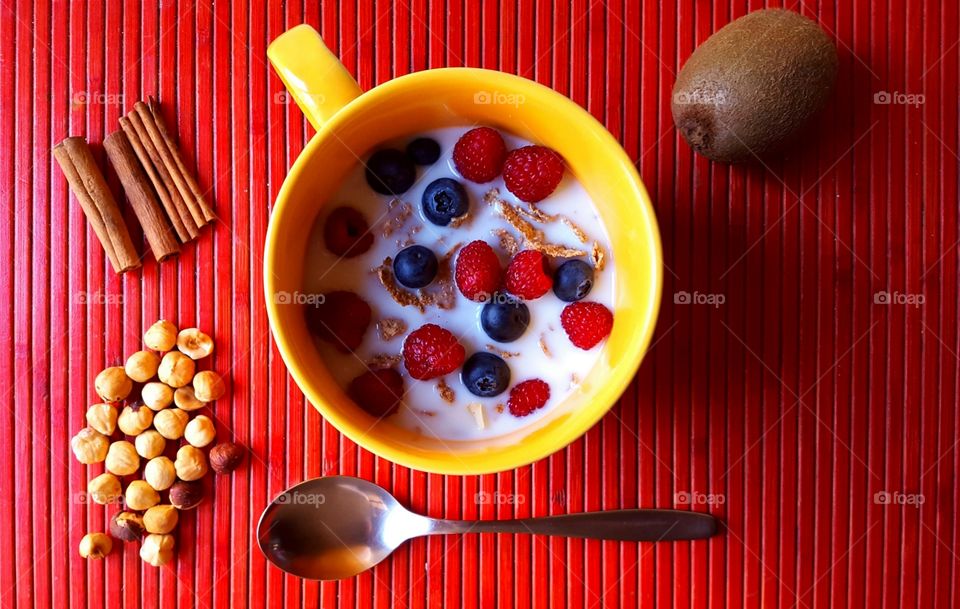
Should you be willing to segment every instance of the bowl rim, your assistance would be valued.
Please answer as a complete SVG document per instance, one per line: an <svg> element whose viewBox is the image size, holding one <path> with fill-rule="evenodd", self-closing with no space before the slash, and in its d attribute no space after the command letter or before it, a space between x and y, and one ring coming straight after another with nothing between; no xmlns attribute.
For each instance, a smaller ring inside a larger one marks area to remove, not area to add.
<svg viewBox="0 0 960 609"><path fill-rule="evenodd" d="M653 338L662 297L663 281L663 256L659 227L651 199L634 163L616 138L589 112L571 99L547 86L517 75L481 68L452 67L430 69L411 73L392 79L365 92L346 105L312 136L287 173L274 201L264 242L263 271L264 296L270 330L288 372L311 405L341 433L359 446L391 462L423 472L447 475L477 475L507 471L531 464L561 450L581 437L612 409L635 376ZM289 338L278 323L277 304L271 296L277 289L272 271L278 254L277 239L278 227L294 190L327 131L333 131L353 113L360 112L383 96L389 96L398 88L415 86L421 81L452 78L457 76L473 77L483 80L511 81L514 86L534 91L552 104L566 106L568 111L578 116L582 125L621 161L620 165L632 182L638 196L638 209L646 220L646 231L655 264L651 265L650 281L652 292L647 309L642 315L643 329L639 339L612 370L611 376L603 386L603 394L614 396L605 407L597 408L577 426L565 426L563 434L557 434L554 441L536 446L513 445L502 447L478 462L455 458L440 460L415 454L369 435L349 419L327 406L324 399L298 367L290 364L294 357Z"/></svg>

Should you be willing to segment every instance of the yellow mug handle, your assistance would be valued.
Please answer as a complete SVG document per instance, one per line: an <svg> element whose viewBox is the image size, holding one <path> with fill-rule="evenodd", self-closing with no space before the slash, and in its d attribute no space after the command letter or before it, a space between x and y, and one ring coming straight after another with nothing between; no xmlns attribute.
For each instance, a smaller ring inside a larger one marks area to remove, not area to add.
<svg viewBox="0 0 960 609"><path fill-rule="evenodd" d="M308 25L302 24L287 31L274 40L267 49L267 55L288 91L313 126L318 130L343 107L363 93L356 81L339 60L325 45L317 31Z"/></svg>

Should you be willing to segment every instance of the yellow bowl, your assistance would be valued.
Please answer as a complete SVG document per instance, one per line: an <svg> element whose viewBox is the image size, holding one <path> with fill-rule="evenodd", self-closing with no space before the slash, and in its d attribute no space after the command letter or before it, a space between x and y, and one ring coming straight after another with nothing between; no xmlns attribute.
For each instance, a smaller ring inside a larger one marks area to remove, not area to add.
<svg viewBox="0 0 960 609"><path fill-rule="evenodd" d="M454 68L428 70L397 78L362 94L356 83L309 26L298 26L276 39L267 54L292 95L318 131L293 166L277 197L265 242L264 283L269 321L279 349L294 380L323 416L350 439L379 456L415 469L441 474L479 474L511 469L548 456L581 436L614 405L635 374L652 336L661 297L662 271L660 239L651 202L631 160L606 129L579 106L553 90L517 76L480 69ZM510 434L486 440L458 441L432 439L384 421L379 422L355 405L328 372L306 326L302 307L281 296L301 290L308 236L319 211L357 162L383 141L440 127L475 124L489 125L557 150L596 203L610 238L615 270L615 323L596 366L586 374L580 388L537 421Z"/></svg>

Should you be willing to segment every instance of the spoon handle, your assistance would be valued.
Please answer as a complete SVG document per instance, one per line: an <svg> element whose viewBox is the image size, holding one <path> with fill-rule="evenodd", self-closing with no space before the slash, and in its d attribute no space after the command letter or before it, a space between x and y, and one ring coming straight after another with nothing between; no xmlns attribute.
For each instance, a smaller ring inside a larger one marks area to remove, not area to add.
<svg viewBox="0 0 960 609"><path fill-rule="evenodd" d="M527 533L592 539L626 541L666 541L700 539L712 536L717 530L717 521L708 514L687 511L660 509L630 509L592 512L523 519L467 521L449 520L435 520L430 534L481 532L506 533Z"/></svg>

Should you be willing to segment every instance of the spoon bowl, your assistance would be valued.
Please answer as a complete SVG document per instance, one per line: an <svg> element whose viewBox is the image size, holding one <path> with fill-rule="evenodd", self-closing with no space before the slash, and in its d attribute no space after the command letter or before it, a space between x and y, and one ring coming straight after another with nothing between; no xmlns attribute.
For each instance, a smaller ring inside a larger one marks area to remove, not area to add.
<svg viewBox="0 0 960 609"><path fill-rule="evenodd" d="M258 537L260 548L268 558L283 570L301 577L313 579L341 579L361 573L379 563L404 541L427 532L430 520L405 510L386 489L364 480L350 477L331 476L306 481L289 489L276 498L265 510L258 526Z"/></svg>
<svg viewBox="0 0 960 609"><path fill-rule="evenodd" d="M386 490L370 482L353 477L331 476L306 481L292 487L277 497L263 512L257 530L259 546L268 559L286 572L308 579L329 580L351 577L375 566L406 540L423 535L475 532L530 533L625 541L666 541L708 538L717 531L717 523L711 515L686 511L649 509L619 510L522 519L471 521L432 519L408 511Z"/></svg>

